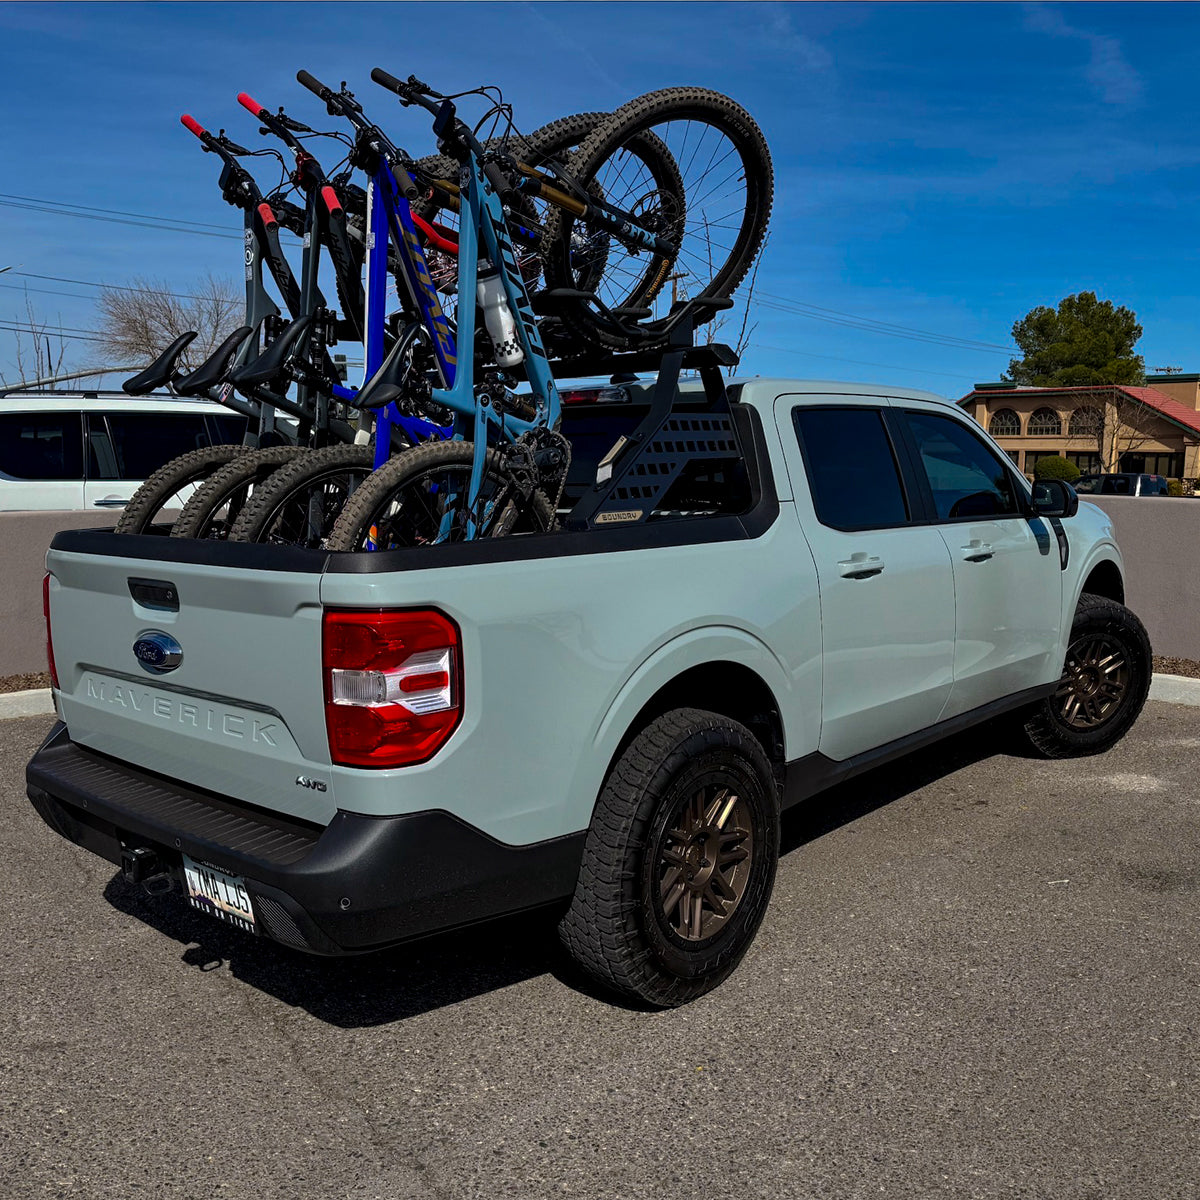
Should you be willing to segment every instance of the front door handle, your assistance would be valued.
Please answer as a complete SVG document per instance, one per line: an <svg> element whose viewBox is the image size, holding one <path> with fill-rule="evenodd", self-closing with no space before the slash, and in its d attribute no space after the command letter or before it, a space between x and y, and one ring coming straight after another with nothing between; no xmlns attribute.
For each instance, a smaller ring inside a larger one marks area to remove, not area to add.
<svg viewBox="0 0 1200 1200"><path fill-rule="evenodd" d="M961 548L962 558L968 562L982 562L992 558L994 554L992 546L977 539L972 539L969 544Z"/></svg>
<svg viewBox="0 0 1200 1200"><path fill-rule="evenodd" d="M853 555L850 559L838 562L838 572L842 577L850 579L866 579L882 573L885 567L884 560L861 552Z"/></svg>
<svg viewBox="0 0 1200 1200"><path fill-rule="evenodd" d="M97 507L112 508L123 508L129 503L128 499L109 498L107 499L100 499L93 502L93 506Z"/></svg>

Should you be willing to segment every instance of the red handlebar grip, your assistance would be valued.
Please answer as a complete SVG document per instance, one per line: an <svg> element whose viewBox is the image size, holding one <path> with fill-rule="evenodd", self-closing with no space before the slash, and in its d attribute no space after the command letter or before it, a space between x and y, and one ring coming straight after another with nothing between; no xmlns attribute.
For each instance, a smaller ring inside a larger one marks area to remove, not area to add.
<svg viewBox="0 0 1200 1200"><path fill-rule="evenodd" d="M246 93L242 92L238 94L237 99L240 104L257 117L265 111L265 107L256 101Z"/></svg>
<svg viewBox="0 0 1200 1200"><path fill-rule="evenodd" d="M264 202L258 206L258 213L265 227L269 230L278 225L277 218L268 204Z"/></svg>
<svg viewBox="0 0 1200 1200"><path fill-rule="evenodd" d="M183 114L180 119L182 124L198 138L202 138L207 131L192 117L187 114Z"/></svg>

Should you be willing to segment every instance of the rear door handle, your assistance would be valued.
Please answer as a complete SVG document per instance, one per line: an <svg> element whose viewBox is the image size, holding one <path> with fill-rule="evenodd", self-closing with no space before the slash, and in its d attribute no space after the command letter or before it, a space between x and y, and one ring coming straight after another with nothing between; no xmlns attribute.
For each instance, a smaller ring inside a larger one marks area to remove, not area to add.
<svg viewBox="0 0 1200 1200"><path fill-rule="evenodd" d="M849 560L838 561L838 574L849 579L866 579L882 573L885 567L884 561L880 558L861 553L854 554Z"/></svg>
<svg viewBox="0 0 1200 1200"><path fill-rule="evenodd" d="M977 539L973 539L968 545L961 548L962 558L968 562L982 562L992 558L994 554L992 546Z"/></svg>
<svg viewBox="0 0 1200 1200"><path fill-rule="evenodd" d="M129 499L121 499L112 498L108 499L100 499L93 502L93 506L97 507L112 508L123 508L129 503Z"/></svg>

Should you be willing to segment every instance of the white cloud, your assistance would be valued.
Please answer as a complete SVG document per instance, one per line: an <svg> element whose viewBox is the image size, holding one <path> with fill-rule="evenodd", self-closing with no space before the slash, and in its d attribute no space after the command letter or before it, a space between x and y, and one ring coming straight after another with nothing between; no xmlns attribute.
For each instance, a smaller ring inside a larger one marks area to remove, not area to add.
<svg viewBox="0 0 1200 1200"><path fill-rule="evenodd" d="M1114 37L1093 33L1069 24L1058 9L1039 4L1025 6L1025 27L1032 32L1039 32L1051 36L1078 40L1087 44L1090 59L1084 68L1084 76L1106 104L1127 106L1137 103L1142 93L1142 79L1124 57L1120 42Z"/></svg>
<svg viewBox="0 0 1200 1200"><path fill-rule="evenodd" d="M795 56L798 66L810 71L829 71L833 65L832 56L826 48L812 38L795 30L792 24L790 6L785 3L770 3L757 6L764 19L762 33L776 51Z"/></svg>

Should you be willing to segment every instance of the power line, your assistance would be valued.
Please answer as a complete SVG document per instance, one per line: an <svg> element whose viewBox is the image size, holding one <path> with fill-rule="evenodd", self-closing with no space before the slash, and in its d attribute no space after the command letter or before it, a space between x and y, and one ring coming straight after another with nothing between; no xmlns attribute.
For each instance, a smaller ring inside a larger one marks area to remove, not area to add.
<svg viewBox="0 0 1200 1200"><path fill-rule="evenodd" d="M208 300L213 298L200 295L177 293L154 288L135 287L126 285L115 285L106 283L20 271L12 271L11 274L22 277L119 291L126 291L165 296L183 299ZM54 294L71 295L67 293L50 293ZM88 297L79 296L78 298L87 299ZM11 287L18 285L0 285Z"/></svg>
<svg viewBox="0 0 1200 1200"><path fill-rule="evenodd" d="M892 364L885 364L861 360L853 360L840 357L813 353L794 349L772 346L760 343L751 343L754 348L796 355L803 357L823 359L851 364L877 367L890 370L907 371L925 375L934 375L951 378L974 381L974 377L908 366L902 367Z"/></svg>
<svg viewBox="0 0 1200 1200"><path fill-rule="evenodd" d="M230 233L223 233L192 227L184 223L171 223L170 219L160 218L148 220L137 220L82 211L74 211L44 203L22 203L12 200L0 198L0 206L49 215L78 217L108 223L152 229L160 231L191 234L229 240L242 240L241 235Z"/></svg>
<svg viewBox="0 0 1200 1200"><path fill-rule="evenodd" d="M760 291L754 298L766 308L849 328L954 348L975 350L1010 355L1017 352L1017 347L1010 347L909 327L808 304Z"/></svg>
<svg viewBox="0 0 1200 1200"><path fill-rule="evenodd" d="M32 337L60 337L72 340L95 342L101 342L106 339L96 336L89 336L81 334L61 333L56 330L52 331L48 330L35 332L30 330L27 326L11 325L0 323L0 331L27 334Z"/></svg>
<svg viewBox="0 0 1200 1200"><path fill-rule="evenodd" d="M112 210L91 205L80 205L68 202L1 193L0 198L39 204L51 204L58 207L90 212L152 220L156 221L163 220L177 221L183 224L194 225L227 232L228 226L182 219L165 218L152 214L145 214L123 210Z"/></svg>

